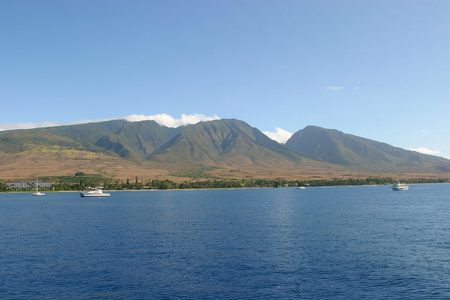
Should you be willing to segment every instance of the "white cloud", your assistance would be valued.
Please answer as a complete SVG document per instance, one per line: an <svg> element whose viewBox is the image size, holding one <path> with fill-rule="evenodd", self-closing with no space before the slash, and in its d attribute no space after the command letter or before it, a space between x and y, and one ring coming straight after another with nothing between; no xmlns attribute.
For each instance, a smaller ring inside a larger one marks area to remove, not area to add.
<svg viewBox="0 0 450 300"><path fill-rule="evenodd" d="M326 89L329 90L340 90L344 89L343 87L339 86L327 86Z"/></svg>
<svg viewBox="0 0 450 300"><path fill-rule="evenodd" d="M29 129L41 127L48 127L57 126L59 125L53 122L44 122L42 123L25 123L5 124L0 124L0 131L12 130L21 129Z"/></svg>
<svg viewBox="0 0 450 300"><path fill-rule="evenodd" d="M176 119L169 115L165 114L158 114L152 115L147 116L143 115L131 115L124 118L126 120L130 122L136 122L140 121L151 120L155 121L159 124L164 126L176 128L176 127L199 123L199 122L204 121L218 120L222 118L215 115L211 117L206 116L201 114L194 114L190 115L182 114L181 119Z"/></svg>
<svg viewBox="0 0 450 300"><path fill-rule="evenodd" d="M202 121L206 121L217 120L221 118L215 115L211 117L206 116L201 114L194 114L190 115L182 114L181 119L176 119L169 115L165 114L158 114L156 115L151 115L147 116L143 115L132 115L121 118L126 120L130 122L135 122L147 120L153 120L162 125L169 127L176 127L183 126L191 124L195 124ZM49 121L38 123L26 123L4 124L0 124L0 131L12 130L25 129L30 129L46 127L53 127L67 125L73 125L90 123L95 122L100 122L114 120L112 119L102 119L100 120L88 120L72 122L62 123L53 122Z"/></svg>
<svg viewBox="0 0 450 300"><path fill-rule="evenodd" d="M436 155L440 154L440 151L432 150L428 149L424 147L420 147L418 148L410 148L410 150L425 154L432 155Z"/></svg>
<svg viewBox="0 0 450 300"><path fill-rule="evenodd" d="M293 134L283 129L276 127L276 132L272 132L264 131L263 133L270 138L282 144L286 143L287 141Z"/></svg>
<svg viewBox="0 0 450 300"><path fill-rule="evenodd" d="M15 130L26 129L30 129L48 127L52 127L68 125L73 125L89 123L94 122L98 122L107 121L106 119L104 120L90 120L78 121L74 122L60 123L49 121L42 122L38 123L18 123L10 124L12 123L4 124L0 124L0 131Z"/></svg>

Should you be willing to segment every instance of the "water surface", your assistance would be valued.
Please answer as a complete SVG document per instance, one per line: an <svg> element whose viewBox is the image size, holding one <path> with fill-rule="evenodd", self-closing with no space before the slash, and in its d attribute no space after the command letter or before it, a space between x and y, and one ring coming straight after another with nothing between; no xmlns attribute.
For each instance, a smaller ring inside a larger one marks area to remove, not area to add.
<svg viewBox="0 0 450 300"><path fill-rule="evenodd" d="M142 298L234 299L247 298L270 299L347 299L351 298L382 299L437 299L450 298L450 185L446 184L412 185L410 191L392 192L388 186L313 188L302 190L290 188L268 189L114 192L110 198L95 199L81 198L78 193L48 193L43 197L34 197L29 194L0 194L0 299L34 298L39 299L106 299Z"/></svg>

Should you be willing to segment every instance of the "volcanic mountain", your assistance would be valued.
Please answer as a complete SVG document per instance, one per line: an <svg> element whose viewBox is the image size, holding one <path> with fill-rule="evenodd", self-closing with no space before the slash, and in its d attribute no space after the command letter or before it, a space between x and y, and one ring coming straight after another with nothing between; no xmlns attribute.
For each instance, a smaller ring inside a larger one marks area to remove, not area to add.
<svg viewBox="0 0 450 300"><path fill-rule="evenodd" d="M300 154L309 155L326 162L340 165L357 167L363 169L400 171L409 172L421 172L425 171L434 172L448 172L450 168L449 160L443 158L406 150L383 143L345 133L332 129L327 129L315 126L307 126L307 127L294 133L285 145Z"/></svg>
<svg viewBox="0 0 450 300"><path fill-rule="evenodd" d="M450 161L446 159L397 148L383 143L329 129L311 126L296 132L284 146L272 140L259 130L242 121L234 119L223 119L175 128L162 126L153 121L131 122L120 120L26 130L17 130L0 132L0 178L7 179L42 176L70 175L80 171L87 173L100 173L107 177L124 178L137 176L171 178L179 176L188 177L193 173L199 173L214 177L253 178L279 178L362 176L374 176L411 173L438 176L450 177Z"/></svg>

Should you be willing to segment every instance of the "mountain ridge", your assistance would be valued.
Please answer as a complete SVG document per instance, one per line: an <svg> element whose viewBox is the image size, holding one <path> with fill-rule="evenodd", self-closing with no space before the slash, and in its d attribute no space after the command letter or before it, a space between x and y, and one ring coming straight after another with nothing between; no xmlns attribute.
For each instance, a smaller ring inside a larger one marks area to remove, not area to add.
<svg viewBox="0 0 450 300"><path fill-rule="evenodd" d="M193 171L207 171L208 175L215 177L229 177L254 178L279 177L289 178L304 177L378 176L383 174L417 176L450 176L450 160L403 149L380 142L330 129L314 126L308 126L294 133L284 145L272 140L259 130L243 121L235 119L221 119L173 128L160 125L154 121L129 122L125 120L116 120L73 125L22 130L12 130L0 132L0 177L5 179L56 174L72 174L78 171L102 173L106 176L121 178L136 176L162 176L167 178L189 173Z"/></svg>
<svg viewBox="0 0 450 300"><path fill-rule="evenodd" d="M330 163L350 166L355 165L363 166L368 165L376 165L381 168L396 167L411 167L420 168L428 167L432 168L433 164L438 165L449 163L447 159L435 156L423 154L413 151L405 150L388 144L349 134L344 133L335 129L327 129L316 126L308 126L293 134L291 138L286 142L286 146L300 153L308 154L322 160Z"/></svg>

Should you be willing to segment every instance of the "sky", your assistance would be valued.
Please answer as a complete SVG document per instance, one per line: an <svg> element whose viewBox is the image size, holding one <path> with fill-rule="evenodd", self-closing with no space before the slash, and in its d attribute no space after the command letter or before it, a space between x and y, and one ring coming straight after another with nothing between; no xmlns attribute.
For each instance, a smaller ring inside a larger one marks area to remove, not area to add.
<svg viewBox="0 0 450 300"><path fill-rule="evenodd" d="M155 120L165 126L177 126L223 118L235 118L261 130L273 139L283 142L297 131L311 124L387 143L401 148L450 158L450 0L272 0L223 0L187 1L157 0L151 1L125 0L5 0L0 3L0 130L71 124L124 118L130 121Z"/></svg>

